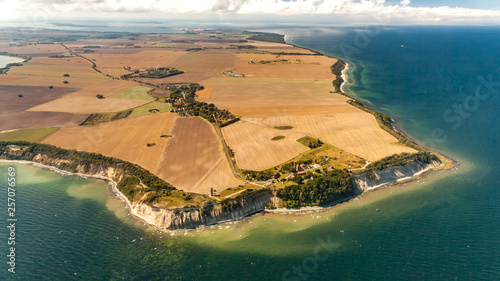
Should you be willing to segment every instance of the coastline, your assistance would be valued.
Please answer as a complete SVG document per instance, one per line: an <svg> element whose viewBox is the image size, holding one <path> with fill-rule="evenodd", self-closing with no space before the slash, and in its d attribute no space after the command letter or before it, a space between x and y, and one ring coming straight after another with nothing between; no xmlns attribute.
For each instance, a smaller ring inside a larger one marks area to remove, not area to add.
<svg viewBox="0 0 500 281"><path fill-rule="evenodd" d="M348 80L347 72L349 69L349 64L350 63L346 62L346 66L345 67L342 71L341 73L341 77L343 81L340 86L340 91L345 94L344 88Z"/></svg>
<svg viewBox="0 0 500 281"><path fill-rule="evenodd" d="M62 170L52 166L42 164L37 162L20 160L0 160L0 163L17 163L30 165L51 170L62 175L75 175L84 178L94 178L102 180L111 185L113 192L125 202L129 209L131 214L148 224L156 228L165 229L158 224L158 220L144 212L144 205L153 211L148 214L156 212L156 208L146 204L136 202L132 203L118 188L116 182L109 178L97 175L74 173ZM200 227L202 227L228 221L238 220L260 212L279 213L296 213L323 210L350 200L359 196L368 191L373 191L389 185L416 180L423 174L438 167L433 167L424 169L416 173L412 176L397 179L396 181L383 183L364 190L346 198L340 199L321 206L307 206L296 209L283 208L275 209L270 209L258 207L255 211L244 213L240 216L230 219L219 220L214 216L209 224L206 220ZM341 72L341 77L343 80L340 86L340 94L348 96L343 91L348 79L347 73L349 69L349 65L346 61L345 66ZM284 42L285 44L312 51L320 55L340 60L341 59L333 57L308 49ZM183 225L178 229L186 229L187 225ZM445 158L453 163L456 162L446 157ZM181 208L172 211L183 210ZM287 38L285 34L285 39ZM231 213L232 211L227 212Z"/></svg>
<svg viewBox="0 0 500 281"><path fill-rule="evenodd" d="M156 227L151 221L150 219L146 217L141 215L132 207L132 203L130 201L117 187L117 183L113 180L109 178L103 176L78 173L74 173L59 169L53 166L46 165L36 162L32 161L20 160L12 160L0 159L0 163L14 163L33 166L44 169L47 169L64 176L77 176L83 178L93 178L101 180L105 182L111 186L111 189L115 195L119 197L125 203L129 210L130 214L142 220L152 226Z"/></svg>

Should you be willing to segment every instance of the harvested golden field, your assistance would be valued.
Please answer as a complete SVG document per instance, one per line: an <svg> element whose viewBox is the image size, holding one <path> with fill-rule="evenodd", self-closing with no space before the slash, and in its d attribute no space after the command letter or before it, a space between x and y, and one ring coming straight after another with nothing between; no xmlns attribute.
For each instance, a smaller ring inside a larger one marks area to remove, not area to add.
<svg viewBox="0 0 500 281"><path fill-rule="evenodd" d="M243 182L235 178L226 157L219 137L210 123L202 118L196 117L178 119L172 132L173 137L169 142L164 151L155 174L179 188L186 191L201 193L209 193L211 187L217 190L221 190L243 184Z"/></svg>
<svg viewBox="0 0 500 281"><path fill-rule="evenodd" d="M130 73L130 71L124 69L124 67L130 67L133 69L138 69L146 67L157 67L170 66L173 61L187 53L183 51L176 51L165 49L156 49L154 50L145 50L135 53L118 54L114 53L104 53L100 52L83 54L85 57L90 59L96 63L98 69L105 73L115 77L119 77L122 75Z"/></svg>
<svg viewBox="0 0 500 281"><path fill-rule="evenodd" d="M231 44L227 43L217 42L213 42L197 41L199 42L195 42L196 47L199 48L203 47L208 48L214 48L212 49L219 48L226 48L230 47Z"/></svg>
<svg viewBox="0 0 500 281"><path fill-rule="evenodd" d="M91 86L72 93L66 96L66 98L71 97L89 97L95 100L96 95L100 94L107 98L111 97L137 85L137 83L131 81L112 79L107 80L103 80L104 83L99 83L101 84Z"/></svg>
<svg viewBox="0 0 500 281"><path fill-rule="evenodd" d="M198 98L202 99L206 99L210 98L211 94L211 93L213 90L213 88L205 88L202 90L196 91L195 95L196 94Z"/></svg>
<svg viewBox="0 0 500 281"><path fill-rule="evenodd" d="M57 77L53 76L51 77L24 75L20 75L12 76L8 75L7 77L14 77L19 79L12 80L1 84L4 85L27 86L36 86L47 87L52 86L55 88L63 88L82 89L94 85L100 84L110 79L102 75L102 78L86 78L62 77ZM63 80L64 81L68 81L68 84L64 84Z"/></svg>
<svg viewBox="0 0 500 281"><path fill-rule="evenodd" d="M80 39L76 41L72 42L65 42L65 45L70 48L82 48L85 46L99 46L102 48L92 48L90 49L94 50L98 51L103 49L104 48L112 48L118 46L122 46L128 44L135 44L140 43L136 40L130 40L127 38L117 38L113 39ZM130 48L128 49L132 49L134 48Z"/></svg>
<svg viewBox="0 0 500 281"><path fill-rule="evenodd" d="M45 77L60 77L71 82L71 78L103 78L110 79L98 73L91 68L91 64L87 61L78 57L56 58L36 57L19 67L13 67L9 72L10 75L38 76ZM64 74L69 74L71 77L63 77Z"/></svg>
<svg viewBox="0 0 500 281"><path fill-rule="evenodd" d="M222 71L231 70L235 68L237 64L237 58L235 54L225 51L201 51L197 52L189 52L167 65L176 68L185 72L182 74L160 79L153 79L161 83L193 82L199 82L203 80L221 75Z"/></svg>
<svg viewBox="0 0 500 281"><path fill-rule="evenodd" d="M320 114L306 115L288 115L274 116L259 118L243 118L249 121L264 124L270 127L281 126L292 126L295 127L289 131L305 134L315 138L319 138L323 141L350 153L371 161L375 161L395 153L410 152L416 152L414 149L397 144L397 139L379 127L373 115L357 109L353 112L343 113Z"/></svg>
<svg viewBox="0 0 500 281"><path fill-rule="evenodd" d="M26 55L34 57L43 56L53 55L57 55L63 53L67 51L64 47L59 44L32 44L34 45L29 45L18 47L20 46L11 46L0 48L0 51L12 53L16 53L22 55Z"/></svg>
<svg viewBox="0 0 500 281"><path fill-rule="evenodd" d="M159 159L165 146L169 139L161 136L171 134L171 131L177 118L175 114L169 113L157 114L119 120L90 127L82 127L64 128L45 139L43 143L51 144L68 149L74 149L83 151L94 152L126 160L137 164L153 172L154 172ZM156 144L149 147L148 144Z"/></svg>
<svg viewBox="0 0 500 281"><path fill-rule="evenodd" d="M298 154L310 149L296 141L305 135L291 130L280 130L268 127L264 125L253 123L246 121L241 121L222 128L223 135L228 145L234 152L236 161L239 168L251 170L262 170L274 167L294 157ZM274 140L271 139L278 136L284 136L284 139Z"/></svg>
<svg viewBox="0 0 500 281"><path fill-rule="evenodd" d="M165 42L159 42L151 45L152 48L173 48L182 49L197 48L198 46L192 43L183 43Z"/></svg>
<svg viewBox="0 0 500 281"><path fill-rule="evenodd" d="M286 44L278 43L267 42L257 41L250 41L244 44L247 45L252 45L258 47L258 50L263 51L275 53L297 53L310 54L314 54L315 52L290 45Z"/></svg>
<svg viewBox="0 0 500 281"><path fill-rule="evenodd" d="M235 107L283 106L293 106L328 105L343 104L348 99L337 94L331 94L332 86L332 79L276 79L254 78L214 78L202 82L201 84L209 88L214 88L210 99L203 99L202 101L213 103L219 107L231 109Z"/></svg>
<svg viewBox="0 0 500 281"><path fill-rule="evenodd" d="M288 78L299 79L328 79L332 80L336 77L331 73L330 68L337 60L324 56L292 56L288 55L282 56L278 56L266 54L238 54L238 67L232 72L243 74L249 78L277 78L284 79Z"/></svg>
<svg viewBox="0 0 500 281"><path fill-rule="evenodd" d="M7 85L30 86L38 86L47 87L52 86L55 88L61 87L68 88L77 88L81 89L90 86L102 83L109 79L109 78L94 71L89 62L81 58L76 57L60 58L35 57L30 61L19 67L12 67L5 78L9 80L1 83ZM69 77L62 76L69 73ZM63 81L68 81L67 85Z"/></svg>
<svg viewBox="0 0 500 281"><path fill-rule="evenodd" d="M75 96L68 95L59 99L28 109L28 111L42 111L57 112L78 113L83 114L98 113L117 112L137 107L150 102L149 100L132 99L112 98L98 99L97 97Z"/></svg>
<svg viewBox="0 0 500 281"><path fill-rule="evenodd" d="M315 105L293 106L274 106L244 107L246 106L238 107L232 107L231 112L237 115L248 117L266 117L270 116L293 115L323 114L334 113L339 113L358 112L356 108L345 103L341 103L333 105Z"/></svg>

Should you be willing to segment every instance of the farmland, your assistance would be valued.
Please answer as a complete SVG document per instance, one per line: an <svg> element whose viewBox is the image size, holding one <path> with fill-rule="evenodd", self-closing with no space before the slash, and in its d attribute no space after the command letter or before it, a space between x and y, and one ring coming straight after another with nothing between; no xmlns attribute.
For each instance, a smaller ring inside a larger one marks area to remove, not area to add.
<svg viewBox="0 0 500 281"><path fill-rule="evenodd" d="M161 113L152 115L123 119L112 122L100 124L92 127L81 127L63 128L54 134L45 139L43 143L51 144L64 148L100 153L105 155L120 158L138 164L151 171L154 171L161 154L169 138L161 136L171 134L171 131L177 118L174 114L168 113Z"/></svg>
<svg viewBox="0 0 500 281"><path fill-rule="evenodd" d="M312 56L288 55L278 56L267 54L238 54L238 66L233 72L244 74L246 77L253 78L276 78L285 79L289 78L296 79L325 79L332 80L332 74L328 68L338 60L323 56Z"/></svg>
<svg viewBox="0 0 500 281"><path fill-rule="evenodd" d="M169 65L178 58L187 53L183 51L179 51L159 49L147 50L135 49L129 49L136 51L132 53L118 49L107 49L110 51L99 50L98 52L94 53L85 54L85 56L93 61L101 71L114 77L118 77L131 72L123 68L128 66L132 69L140 69L146 67L161 67Z"/></svg>
<svg viewBox="0 0 500 281"><path fill-rule="evenodd" d="M288 130L279 130L262 125L253 123L246 121L241 121L223 128L223 133L229 147L234 151L237 164L241 169L256 170L262 170L271 168L286 161L300 153L310 149L295 140L305 136L297 132L292 132ZM284 136L284 138L277 140L271 140L278 136Z"/></svg>
<svg viewBox="0 0 500 281"><path fill-rule="evenodd" d="M43 111L56 112L77 113L82 114L99 113L116 112L140 106L149 102L148 100L130 99L115 99L111 98L107 99L99 99L95 97L71 96L67 96L29 109L29 111ZM68 103L73 106L68 107Z"/></svg>
<svg viewBox="0 0 500 281"><path fill-rule="evenodd" d="M119 80L110 79L108 80L103 80L101 84L93 85L72 93L65 97L90 97L95 98L97 94L101 94L106 98L113 97L137 85L135 82Z"/></svg>
<svg viewBox="0 0 500 281"><path fill-rule="evenodd" d="M226 70L235 68L237 63L237 56L229 51L209 51L189 52L168 64L169 67L173 67L184 72L183 74L173 76L160 79L150 79L146 78L136 79L139 81L161 83L182 83L189 82L196 83L219 75Z"/></svg>
<svg viewBox="0 0 500 281"><path fill-rule="evenodd" d="M210 99L200 99L203 101L213 103L219 107L231 109L241 107L284 106L293 106L329 105L342 104L348 99L342 96L329 94L331 88L331 80L325 79L320 80L306 79L277 79L255 78L214 78L205 81L201 84L206 87L213 88Z"/></svg>
<svg viewBox="0 0 500 281"><path fill-rule="evenodd" d="M301 133L312 136L342 149L348 152L371 161L377 160L395 153L410 152L416 152L414 149L396 144L398 140L379 127L373 115L367 113L362 111L357 112L304 115L284 115L271 117L257 118L244 118L246 120L266 125L270 127L289 125L295 128L286 131Z"/></svg>
<svg viewBox="0 0 500 281"><path fill-rule="evenodd" d="M128 116L129 118L134 117L146 115L153 114L152 110L156 110L159 112L169 112L171 107L169 103L159 102L152 102L133 109L132 113Z"/></svg>
<svg viewBox="0 0 500 281"><path fill-rule="evenodd" d="M36 128L42 128L54 126L70 126L77 125L85 116L63 113L41 112L26 112L27 109L59 98L75 90L71 88L59 88L49 89L44 87L0 85L0 131L13 129ZM23 97L18 97L19 93Z"/></svg>
<svg viewBox="0 0 500 281"><path fill-rule="evenodd" d="M114 98L121 98L134 99L149 100L153 100L153 98L147 93L152 89L147 87L137 85L130 88L124 90L115 95L111 96ZM114 81L124 81L122 80L111 80Z"/></svg>
<svg viewBox="0 0 500 281"><path fill-rule="evenodd" d="M244 183L234 177L226 157L222 149L222 145L219 138L213 128L207 121L197 117L191 117L178 119L172 132L173 136L164 150L155 174L183 190L200 193L205 193L209 192L211 187L218 190L224 189Z"/></svg>
<svg viewBox="0 0 500 281"><path fill-rule="evenodd" d="M41 129L24 129L11 131L0 133L0 141L22 141L39 142L46 138L57 131L61 128L43 128Z"/></svg>
<svg viewBox="0 0 500 281"><path fill-rule="evenodd" d="M110 80L104 80L105 82L97 85L91 86L81 90L73 92L58 99L30 108L29 111L44 111L57 112L80 113L93 113L116 112L140 106L154 99L146 93L150 89L142 86L137 86L137 83L129 81L112 79ZM98 99L96 95L102 95L105 99ZM74 106L68 107L67 104L71 104Z"/></svg>

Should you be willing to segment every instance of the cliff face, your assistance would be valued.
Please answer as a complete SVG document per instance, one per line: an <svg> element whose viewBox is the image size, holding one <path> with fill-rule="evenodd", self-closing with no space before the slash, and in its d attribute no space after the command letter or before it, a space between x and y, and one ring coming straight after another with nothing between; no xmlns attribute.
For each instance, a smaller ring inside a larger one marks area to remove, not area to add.
<svg viewBox="0 0 500 281"><path fill-rule="evenodd" d="M439 166L441 163L437 161L427 164L416 161L404 166L395 166L383 169L383 170L370 171L359 174L352 175L352 180L354 185L364 191L378 187L382 185L399 181L403 179L410 178L418 175L432 168Z"/></svg>
<svg viewBox="0 0 500 281"><path fill-rule="evenodd" d="M207 204L202 208L182 208L170 210L155 208L145 204L137 203L132 204L132 211L149 223L158 227L168 229L178 229L195 228L202 225L206 225L215 224L223 221L239 219L257 212L264 210L274 196L270 190L262 190L238 199L237 200L238 204L230 210L224 209L221 205L211 204Z"/></svg>
<svg viewBox="0 0 500 281"><path fill-rule="evenodd" d="M85 174L92 176L98 176L107 178L111 179L116 182L119 182L123 177L124 171L122 170L100 165L95 165L91 164L87 171L83 165L79 165L76 169L76 173ZM64 170L64 164L71 161L55 158L50 157L41 154L37 154L33 159L33 161L49 166L58 168Z"/></svg>
<svg viewBox="0 0 500 281"><path fill-rule="evenodd" d="M112 184L114 190L127 204L131 208L131 212L138 217L151 224L157 227L167 229L180 229L195 228L202 225L209 225L224 221L242 218L263 210L271 203L274 196L271 190L259 190L236 199L231 205L226 206L210 201L205 204L203 208L197 207L188 207L173 209L163 209L157 208L138 202L132 202L118 190L116 184ZM97 165L91 164L87 166L81 165L77 165L73 172L103 179L107 178L112 180L117 183L124 177L126 172L123 169L104 165ZM36 154L31 161L59 169L63 172L68 164L72 164L72 161L48 156L44 154Z"/></svg>

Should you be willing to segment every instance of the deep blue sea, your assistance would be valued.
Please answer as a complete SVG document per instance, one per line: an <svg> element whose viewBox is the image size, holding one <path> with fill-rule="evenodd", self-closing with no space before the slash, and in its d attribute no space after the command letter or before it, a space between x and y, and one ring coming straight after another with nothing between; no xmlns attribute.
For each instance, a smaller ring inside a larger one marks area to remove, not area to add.
<svg viewBox="0 0 500 281"><path fill-rule="evenodd" d="M453 171L434 173L410 184L391 186L321 212L299 216L257 215L235 223L226 223L196 231L158 232L138 222L127 214L123 203L111 193L107 185L99 181L59 175L47 170L23 165L14 165L17 174L16 201L16 274L8 272L7 192L8 164L0 164L0 213L2 217L0 236L0 280L375 280L500 280L500 185L499 181L500 131L500 27L382 27L372 26L351 28L280 28L289 42L348 60L350 67L345 90L372 108L386 113L396 120L399 128L412 137L458 161L460 165Z"/></svg>

